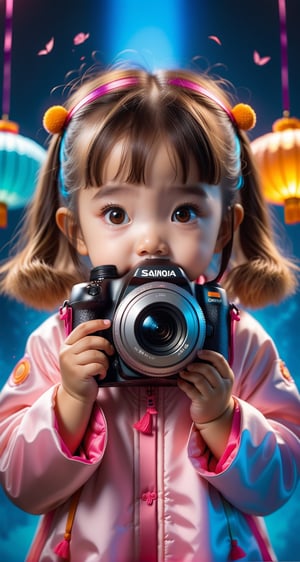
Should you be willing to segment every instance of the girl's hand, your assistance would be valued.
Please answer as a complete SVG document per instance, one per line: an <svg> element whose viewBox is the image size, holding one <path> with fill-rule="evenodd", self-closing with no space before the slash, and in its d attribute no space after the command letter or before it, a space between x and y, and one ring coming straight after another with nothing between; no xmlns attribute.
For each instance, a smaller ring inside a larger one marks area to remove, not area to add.
<svg viewBox="0 0 300 562"><path fill-rule="evenodd" d="M232 388L234 379L234 375L226 359L220 354L216 352L208 350L202 350L198 352L198 356L201 362L195 362L189 365L184 371L180 372L180 377L178 380L178 386L188 397L191 401L190 411L191 417L197 428L202 434L215 456L220 457L226 445L231 426L232 417L234 408L234 401L232 397Z"/></svg>
<svg viewBox="0 0 300 562"><path fill-rule="evenodd" d="M98 385L94 377L98 374L101 378L105 377L109 364L109 356L113 355L114 351L113 347L107 339L101 336L95 335L96 331L108 329L111 324L110 320L101 320L97 319L80 324L74 329L66 339L60 351L59 359L62 381L57 390L55 405L55 410L59 432L64 442L72 454L76 452L81 443L88 426L93 406L99 390Z"/></svg>
<svg viewBox="0 0 300 562"><path fill-rule="evenodd" d="M105 377L109 364L109 356L113 355L114 349L110 342L102 336L95 335L95 332L109 328L111 324L110 320L104 320L96 319L80 324L72 331L66 339L60 351L59 357L62 382L62 386L69 395L78 400L90 404L94 402L98 393L98 386L94 377L97 375L101 378Z"/></svg>

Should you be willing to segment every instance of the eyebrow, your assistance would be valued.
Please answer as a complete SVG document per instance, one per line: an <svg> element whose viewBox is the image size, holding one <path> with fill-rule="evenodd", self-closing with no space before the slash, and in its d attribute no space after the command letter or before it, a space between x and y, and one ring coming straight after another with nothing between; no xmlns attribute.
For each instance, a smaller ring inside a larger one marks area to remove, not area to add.
<svg viewBox="0 0 300 562"><path fill-rule="evenodd" d="M119 184L110 184L104 185L100 187L92 198L92 200L96 200L102 197L116 196L119 193L125 194L123 193L127 191L129 192L141 186L138 184L117 183ZM173 193L180 195L194 196L198 197L207 198L207 193L203 187L199 182L198 184L187 184L171 185Z"/></svg>
<svg viewBox="0 0 300 562"><path fill-rule="evenodd" d="M182 194L186 194L190 196L195 196L205 198L207 198L207 193L204 188L202 184L198 183L200 184L190 184L174 185L173 184L172 189L180 195Z"/></svg>

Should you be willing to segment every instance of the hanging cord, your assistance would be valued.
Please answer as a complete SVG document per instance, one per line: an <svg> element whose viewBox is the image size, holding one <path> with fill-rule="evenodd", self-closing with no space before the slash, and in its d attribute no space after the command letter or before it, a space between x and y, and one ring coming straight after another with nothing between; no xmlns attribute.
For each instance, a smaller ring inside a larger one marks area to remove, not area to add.
<svg viewBox="0 0 300 562"><path fill-rule="evenodd" d="M66 524L65 531L63 539L54 549L54 553L64 560L70 560L70 545L72 530L76 512L83 486L76 491L71 498L71 500Z"/></svg>
<svg viewBox="0 0 300 562"><path fill-rule="evenodd" d="M233 244L234 230L234 211L233 207L229 207L228 210L230 223L230 227L231 235L229 240L225 246L222 251L221 257L221 261L218 273L212 282L219 282L222 278L227 268L231 256Z"/></svg>
<svg viewBox="0 0 300 562"><path fill-rule="evenodd" d="M2 105L2 119L8 119L10 110L10 100L11 78L11 62L12 40L13 7L13 0L6 0L5 21L4 46L4 59L3 82Z"/></svg>
<svg viewBox="0 0 300 562"><path fill-rule="evenodd" d="M228 531L230 540L230 549L228 561L233 561L240 560L246 557L245 551L239 546L237 538L235 538L232 527L232 523L234 515L231 506L224 497L221 496L222 501L225 515L227 522Z"/></svg>
<svg viewBox="0 0 300 562"><path fill-rule="evenodd" d="M288 67L288 54L287 50L288 44L287 38L286 19L286 0L278 0L279 11L280 33L281 60L281 70L282 92L283 112L283 116L289 117L290 113L289 88Z"/></svg>

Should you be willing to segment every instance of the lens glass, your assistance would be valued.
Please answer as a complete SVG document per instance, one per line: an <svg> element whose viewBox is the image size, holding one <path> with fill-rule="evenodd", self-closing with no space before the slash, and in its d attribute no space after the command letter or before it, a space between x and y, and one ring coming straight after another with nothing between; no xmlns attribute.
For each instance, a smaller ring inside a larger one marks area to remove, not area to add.
<svg viewBox="0 0 300 562"><path fill-rule="evenodd" d="M158 309L157 304L146 307L140 314L136 320L135 325L135 336L139 344L145 351L159 355L169 353L177 347L186 336L185 325L184 319L180 311L176 308L160 304Z"/></svg>

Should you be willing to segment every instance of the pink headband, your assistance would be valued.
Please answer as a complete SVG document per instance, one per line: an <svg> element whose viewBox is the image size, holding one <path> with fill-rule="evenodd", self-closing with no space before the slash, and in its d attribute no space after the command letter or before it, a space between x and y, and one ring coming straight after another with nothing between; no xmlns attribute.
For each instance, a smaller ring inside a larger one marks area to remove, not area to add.
<svg viewBox="0 0 300 562"><path fill-rule="evenodd" d="M116 90L120 90L127 87L135 85L139 83L138 79L134 77L124 77L112 81L102 85L98 87L93 90L72 108L68 113L65 122L65 127L67 125L75 113L84 106L107 94Z"/></svg>
<svg viewBox="0 0 300 562"><path fill-rule="evenodd" d="M109 93L140 84L139 78L133 76L129 76L110 81L96 88L88 94L69 111L62 106L52 106L44 113L43 124L45 129L50 133L54 134L62 132L68 124L76 112L84 106ZM255 125L256 119L255 113L249 105L240 103L231 109L229 108L211 92L199 84L188 79L177 77L179 78L170 78L167 82L168 84L196 92L215 102L227 115L233 124L237 127L244 130L249 130Z"/></svg>
<svg viewBox="0 0 300 562"><path fill-rule="evenodd" d="M202 95L215 102L218 106L222 108L234 124L237 125L236 120L231 110L223 104L223 102L217 98L214 94L202 86L195 82L182 78L173 78L168 80L168 84L174 85L194 91Z"/></svg>

